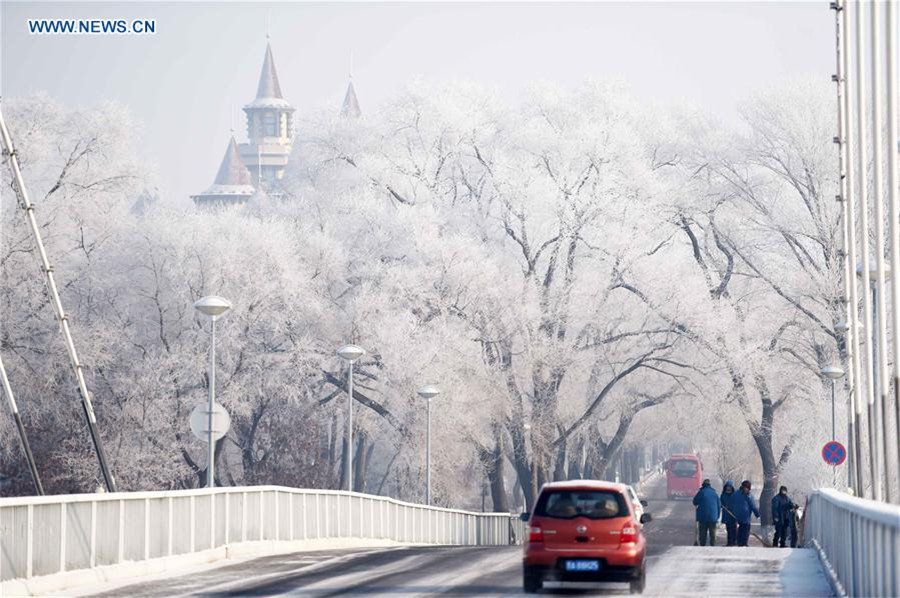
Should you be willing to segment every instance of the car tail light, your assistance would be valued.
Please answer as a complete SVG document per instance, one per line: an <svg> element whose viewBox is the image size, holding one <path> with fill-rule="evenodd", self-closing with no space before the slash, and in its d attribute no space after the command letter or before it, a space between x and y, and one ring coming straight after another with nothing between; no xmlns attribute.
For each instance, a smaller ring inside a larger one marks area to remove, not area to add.
<svg viewBox="0 0 900 598"><path fill-rule="evenodd" d="M622 529L620 536L620 541L622 544L633 543L637 543L637 528L635 527L633 522L628 522Z"/></svg>
<svg viewBox="0 0 900 598"><path fill-rule="evenodd" d="M529 527L529 542L543 542L543 538L542 527Z"/></svg>

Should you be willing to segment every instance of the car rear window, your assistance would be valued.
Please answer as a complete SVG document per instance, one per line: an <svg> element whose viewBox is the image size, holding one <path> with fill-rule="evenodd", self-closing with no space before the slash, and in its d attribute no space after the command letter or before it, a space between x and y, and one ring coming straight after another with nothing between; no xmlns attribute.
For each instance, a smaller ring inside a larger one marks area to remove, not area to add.
<svg viewBox="0 0 900 598"><path fill-rule="evenodd" d="M617 491L591 490L551 490L541 494L535 509L535 515L545 517L561 519L573 519L577 517L585 517L591 519L607 519L626 516L630 515L625 497Z"/></svg>
<svg viewBox="0 0 900 598"><path fill-rule="evenodd" d="M673 475L677 477L693 477L697 475L698 469L698 464L696 461L688 460L676 460L671 462L671 466L670 469Z"/></svg>

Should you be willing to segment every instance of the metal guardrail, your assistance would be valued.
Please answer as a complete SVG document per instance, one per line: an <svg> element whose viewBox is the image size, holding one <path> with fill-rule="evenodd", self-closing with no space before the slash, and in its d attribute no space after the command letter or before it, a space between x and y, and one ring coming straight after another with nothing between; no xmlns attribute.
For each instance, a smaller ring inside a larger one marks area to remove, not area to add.
<svg viewBox="0 0 900 598"><path fill-rule="evenodd" d="M385 497L340 491L309 490L272 486L258 486L174 491L68 495L0 499L0 581L33 577L197 552L240 542L343 538L380 539L419 544L469 545L506 545L518 542L523 535L520 523L506 513L481 513L412 504Z"/></svg>
<svg viewBox="0 0 900 598"><path fill-rule="evenodd" d="M805 542L815 547L839 594L863 597L900 595L900 507L893 505L846 495L831 489L821 489L810 495L804 518L804 530Z"/></svg>

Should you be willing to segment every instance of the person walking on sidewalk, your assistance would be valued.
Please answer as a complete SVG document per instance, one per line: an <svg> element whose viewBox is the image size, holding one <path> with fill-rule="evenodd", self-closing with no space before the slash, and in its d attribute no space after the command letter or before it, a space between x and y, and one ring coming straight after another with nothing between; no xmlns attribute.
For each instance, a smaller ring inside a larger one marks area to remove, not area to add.
<svg viewBox="0 0 900 598"><path fill-rule="evenodd" d="M721 505L719 496L711 486L709 478L702 481L702 486L693 499L693 503L696 509L696 519L699 532L699 546L707 546L707 537L711 546L715 546L716 528L721 511Z"/></svg>
<svg viewBox="0 0 900 598"><path fill-rule="evenodd" d="M740 488L733 498L732 503L733 507L732 511L737 523L737 546L748 546L750 534L751 515L760 516L756 500L751 493L751 482L745 479L741 484Z"/></svg>
<svg viewBox="0 0 900 598"><path fill-rule="evenodd" d="M794 511L798 506L789 498L786 486L781 486L777 495L773 497L771 505L775 530L773 542L773 547L778 546L785 547L787 533L790 529L791 535L790 547L796 548L797 542L797 531L794 522Z"/></svg>
<svg viewBox="0 0 900 598"><path fill-rule="evenodd" d="M734 508L732 503L735 497L735 489L733 480L727 480L724 486L720 497L720 501L722 509L721 520L726 529L726 546L735 546L737 538L737 522L733 513Z"/></svg>

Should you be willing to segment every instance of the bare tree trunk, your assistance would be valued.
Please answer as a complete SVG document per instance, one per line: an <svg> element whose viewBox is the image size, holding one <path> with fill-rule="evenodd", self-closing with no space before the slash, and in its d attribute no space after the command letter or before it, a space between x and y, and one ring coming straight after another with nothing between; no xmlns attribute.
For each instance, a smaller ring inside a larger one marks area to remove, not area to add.
<svg viewBox="0 0 900 598"><path fill-rule="evenodd" d="M372 448L370 444L368 434L361 430L357 434L357 443L354 460L354 491L359 492L365 492L366 486L366 476L368 464L368 457L371 453L370 448Z"/></svg>

